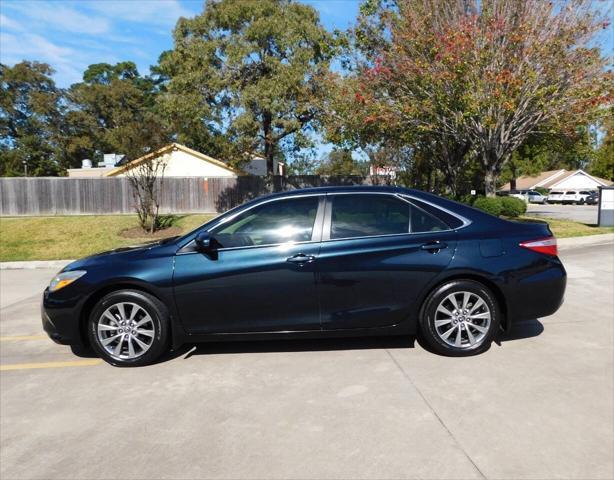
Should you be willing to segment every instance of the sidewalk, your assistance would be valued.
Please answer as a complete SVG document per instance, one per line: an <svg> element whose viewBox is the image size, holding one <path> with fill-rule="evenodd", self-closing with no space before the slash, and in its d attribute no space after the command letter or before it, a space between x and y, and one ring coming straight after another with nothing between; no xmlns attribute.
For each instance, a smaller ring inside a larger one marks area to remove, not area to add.
<svg viewBox="0 0 614 480"><path fill-rule="evenodd" d="M614 233L578 237L574 237L558 239L558 248L561 251L588 246L599 245L612 243L614 246ZM26 261L4 262L0 262L0 270L42 269L54 269L58 270L75 260L53 260L51 261Z"/></svg>

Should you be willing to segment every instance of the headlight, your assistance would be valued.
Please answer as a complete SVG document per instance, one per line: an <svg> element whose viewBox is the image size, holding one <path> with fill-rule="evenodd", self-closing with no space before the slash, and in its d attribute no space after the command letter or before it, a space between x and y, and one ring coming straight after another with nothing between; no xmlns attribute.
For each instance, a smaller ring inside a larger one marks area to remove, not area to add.
<svg viewBox="0 0 614 480"><path fill-rule="evenodd" d="M63 272L59 274L51 280L49 287L49 292L54 292L63 288L67 286L75 281L87 272L83 270L75 270L73 271Z"/></svg>

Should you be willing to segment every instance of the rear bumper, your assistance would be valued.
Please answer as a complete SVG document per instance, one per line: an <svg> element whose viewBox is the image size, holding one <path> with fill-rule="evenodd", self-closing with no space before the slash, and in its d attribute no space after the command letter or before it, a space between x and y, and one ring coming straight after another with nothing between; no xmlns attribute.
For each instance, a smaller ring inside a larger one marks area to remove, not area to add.
<svg viewBox="0 0 614 480"><path fill-rule="evenodd" d="M506 295L508 306L508 326L515 322L549 316L555 313L563 303L566 286L567 275L562 263L556 258L549 267L535 273L515 279L514 285L507 289Z"/></svg>

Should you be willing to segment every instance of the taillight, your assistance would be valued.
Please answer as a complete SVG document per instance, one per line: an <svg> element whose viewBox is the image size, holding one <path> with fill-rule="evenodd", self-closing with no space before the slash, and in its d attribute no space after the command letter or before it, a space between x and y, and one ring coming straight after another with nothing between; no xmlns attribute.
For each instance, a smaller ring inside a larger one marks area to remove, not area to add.
<svg viewBox="0 0 614 480"><path fill-rule="evenodd" d="M521 242L519 245L524 248L548 255L555 256L558 254L557 247L557 241L555 237L549 237L524 242Z"/></svg>

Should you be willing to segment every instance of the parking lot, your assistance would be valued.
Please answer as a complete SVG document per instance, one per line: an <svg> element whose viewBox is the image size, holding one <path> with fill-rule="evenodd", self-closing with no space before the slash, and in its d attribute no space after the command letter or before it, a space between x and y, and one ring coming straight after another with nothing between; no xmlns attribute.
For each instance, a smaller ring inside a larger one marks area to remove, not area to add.
<svg viewBox="0 0 614 480"><path fill-rule="evenodd" d="M546 217L564 220L570 220L592 225L597 224L598 218L598 205L573 205L551 204L542 205L540 204L528 204L527 215Z"/></svg>
<svg viewBox="0 0 614 480"><path fill-rule="evenodd" d="M218 344L187 348L156 365L137 369L115 369L96 359L75 357L67 347L55 345L41 333L39 314L40 291L55 272L48 270L1 270L0 475L1 479L110 478L434 478L610 478L614 477L613 396L614 244L565 250L561 255L570 275L565 304L556 315L519 324L508 337L481 356L457 359L435 356L410 339L369 339Z"/></svg>

